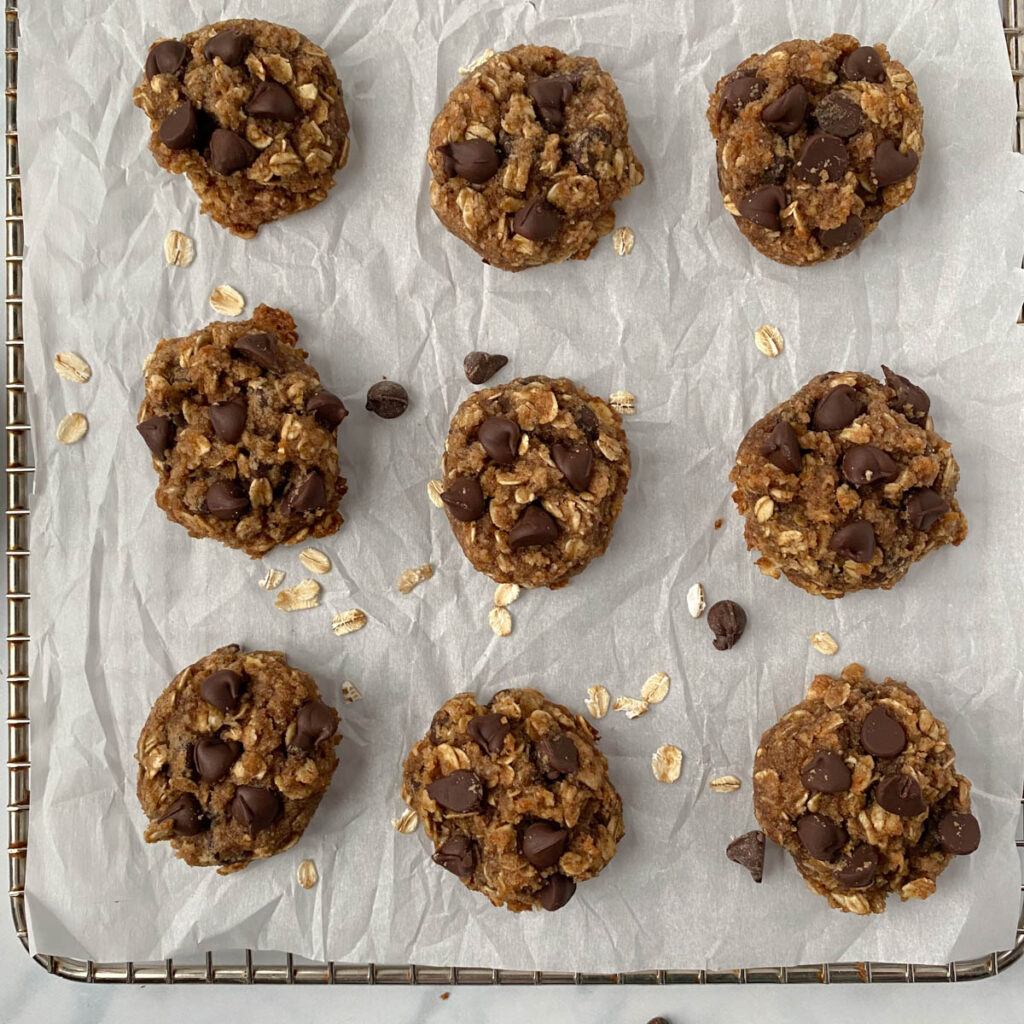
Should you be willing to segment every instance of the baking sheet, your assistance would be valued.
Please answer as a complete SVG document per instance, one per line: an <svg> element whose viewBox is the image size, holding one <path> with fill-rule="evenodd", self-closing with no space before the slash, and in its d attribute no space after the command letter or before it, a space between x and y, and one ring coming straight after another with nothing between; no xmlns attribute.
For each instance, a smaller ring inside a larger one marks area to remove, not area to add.
<svg viewBox="0 0 1024 1024"><path fill-rule="evenodd" d="M374 3L276 2L259 13L298 28L328 49L342 77L354 135L349 162L325 205L239 241L199 215L189 186L160 172L145 149L146 121L129 100L148 42L246 11L223 3L88 0L69 7L28 0L22 5L19 113L26 214L26 335L37 464L32 526L33 770L27 897L33 950L104 959L150 959L228 946L286 950L322 959L599 971L860 959L942 961L1011 944L1021 871L1013 845L1022 775L1021 580L1021 406L1017 364L1022 163L1008 152L1014 102L996 4L781 3L689 2ZM205 298L219 282L292 311L315 366L353 411L341 429L345 526L319 546L334 559L321 608L286 616L255 583L269 565L303 579L297 549L278 549L260 564L170 525L152 503L153 471L134 430L143 359L160 337L185 334L212 317ZM800 697L812 675L853 661L911 683L950 725L960 769L972 779L984 845L946 870L936 897L866 920L828 910L775 848L759 888L722 854L729 837L753 827L748 773L759 733ZM938 429L955 444L970 535L962 548L934 553L891 593L861 593L831 604L756 573L729 498L728 467L746 426L821 370L876 369L883 360L927 389ZM634 722L613 714L600 725L613 777L625 800L627 834L613 863L560 913L512 916L429 864L424 836L394 833L401 759L451 693L531 684L580 710L589 683L632 695L654 670L672 674L670 698ZM800 271L771 264L749 248L721 208L704 108L713 82L746 55L793 36L820 38L839 28L888 45L916 76L926 111L926 150L916 196L853 255L835 264ZM428 206L423 152L429 123L469 58L528 40L596 56L620 84L647 179L617 210L637 234L633 255L619 259L605 238L588 261L509 276L486 267L437 224ZM569 374L598 394L625 387L637 395L637 415L627 421L635 472L610 551L563 591L527 593L513 607L513 635L495 639L485 621L494 586L468 566L424 488L437 469L449 416L468 390L460 360L472 347L509 354L511 374ZM365 699L343 707L342 765L310 828L296 849L227 878L190 868L140 839L144 822L135 797L134 744L151 702L177 670L220 644L281 648L338 704L343 679L355 681ZM693 581L744 604L751 622L738 648L721 654L684 608ZM383 374L407 384L413 401L404 418L386 423L361 410L365 387ZM652 779L649 754L668 741L685 751L683 777L672 787ZM196 238L197 260L186 270L165 267L161 240L174 227ZM95 368L88 386L65 383L49 368L54 354L70 347ZM72 408L88 414L90 434L72 448L55 442L56 423ZM780 327L788 346L773 362L756 352L751 333L762 322ZM358 605L371 625L343 639L329 633L331 615ZM437 574L406 597L394 590L399 572L429 560ZM842 647L831 660L808 647L813 631L830 630ZM294 869L310 856L322 879L310 892L298 888ZM745 780L739 794L712 794L706 782L727 772Z"/></svg>

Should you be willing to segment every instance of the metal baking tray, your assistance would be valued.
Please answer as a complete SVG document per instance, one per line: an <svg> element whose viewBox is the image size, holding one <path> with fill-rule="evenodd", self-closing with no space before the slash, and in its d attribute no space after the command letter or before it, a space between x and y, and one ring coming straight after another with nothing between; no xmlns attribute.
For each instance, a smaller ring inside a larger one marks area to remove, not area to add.
<svg viewBox="0 0 1024 1024"><path fill-rule="evenodd" d="M678 968L611 974L521 971L464 967L315 962L287 953L250 950L196 951L195 955L156 961L97 962L51 953L34 955L35 961L51 975L91 983L200 983L514 985L617 984L685 984L958 982L994 976L1024 958L1024 884L1022 880L1022 910L1012 948L946 964L847 962L711 970ZM26 394L22 299L23 226L17 124L18 17L17 0L5 0L6 138L6 507L8 748L8 840L9 896L15 930L25 949L29 949L25 905L25 871L28 847L30 751L29 732L32 693L28 623L29 583L29 501L33 469ZM1018 103L1012 147L1024 152L1024 0L1000 0L1006 39ZM1016 847L1024 852L1024 797ZM1024 325L1024 309L1017 323Z"/></svg>

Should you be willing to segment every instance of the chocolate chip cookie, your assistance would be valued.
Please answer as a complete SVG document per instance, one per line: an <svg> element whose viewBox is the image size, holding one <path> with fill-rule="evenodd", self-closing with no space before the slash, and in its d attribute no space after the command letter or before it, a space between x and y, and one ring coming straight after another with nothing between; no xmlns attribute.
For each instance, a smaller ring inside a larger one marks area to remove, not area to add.
<svg viewBox="0 0 1024 1024"><path fill-rule="evenodd" d="M322 387L318 374L306 361L307 353L297 347L295 325L290 313L261 304L249 321L211 323L186 337L163 339L145 363L146 396L139 412L138 430L149 448L159 477L155 500L171 521L183 525L194 538L212 537L257 559L276 546L334 534L343 521L337 506L347 487L338 467L337 428L348 413L339 398Z"/></svg>
<svg viewBox="0 0 1024 1024"><path fill-rule="evenodd" d="M468 888L483 892L493 904L517 912L534 909L559 910L573 897L578 883L597 876L611 860L623 833L621 799L608 778L607 762L596 746L597 733L581 715L575 715L531 688L502 690L484 707L469 693L458 694L436 712L426 737L414 746L404 764L402 797L417 814L435 848L433 862L457 876Z"/></svg>
<svg viewBox="0 0 1024 1024"><path fill-rule="evenodd" d="M474 392L461 405L452 420L443 458L444 491L440 494L456 539L475 568L500 583L515 583L525 587L560 587L606 549L630 479L630 453L619 413L569 380L538 376L516 379L507 384Z"/></svg>
<svg viewBox="0 0 1024 1024"><path fill-rule="evenodd" d="M954 497L960 473L949 444L934 431L926 392L884 366L885 384L861 372L829 373L818 376L755 424L742 441L729 479L737 486L733 498L746 521L745 532L748 549L758 549L760 572L777 579L782 572L790 581L810 593L836 599L855 590L893 587L915 562L943 544L959 545L967 535L967 522Z"/></svg>
<svg viewBox="0 0 1024 1024"><path fill-rule="evenodd" d="M885 45L863 46L853 36L836 34L819 43L800 39L783 43L764 54L754 54L720 80L710 98L707 115L717 147L719 185L725 205L748 240L764 255L782 263L801 266L845 256L875 229L882 217L907 201L914 192L923 146L923 111L913 78L904 66L891 58Z"/></svg>
<svg viewBox="0 0 1024 1024"><path fill-rule="evenodd" d="M804 700L785 714L761 739L754 765L754 810L766 835L789 851L810 889L826 897L831 906L857 914L882 913L889 893L899 893L901 900L928 898L936 889L936 880L954 856L971 854L980 843L980 826L971 812L970 782L956 771L946 726L929 712L916 693L903 683L887 679L878 685L866 678L862 667L851 663L838 678L816 675Z"/></svg>
<svg viewBox="0 0 1024 1024"><path fill-rule="evenodd" d="M201 201L201 211L240 237L253 237L262 225L321 203L334 183L334 174L347 161L349 121L344 107L341 83L326 52L295 30L257 19L232 19L207 26L177 39L163 39L149 48L142 81L134 90L134 101L151 119L150 148L158 164L169 172L186 174Z"/></svg>
<svg viewBox="0 0 1024 1024"><path fill-rule="evenodd" d="M489 265L512 271L572 259L586 259L598 239L614 228L613 203L643 181L644 169L629 146L627 113L614 81L593 58L568 56L551 47L521 45L507 52L494 54L469 73L453 90L431 128L427 160L431 171L430 198L432 208L446 228L473 248Z"/></svg>
<svg viewBox="0 0 1024 1024"><path fill-rule="evenodd" d="M288 665L281 651L245 651L228 644L180 672L156 700L138 740L138 797L149 822L144 834L147 842L169 840L178 857L193 866L217 866L220 875L245 868L251 861L285 851L301 839L337 767L338 713L323 701L312 677Z"/></svg>

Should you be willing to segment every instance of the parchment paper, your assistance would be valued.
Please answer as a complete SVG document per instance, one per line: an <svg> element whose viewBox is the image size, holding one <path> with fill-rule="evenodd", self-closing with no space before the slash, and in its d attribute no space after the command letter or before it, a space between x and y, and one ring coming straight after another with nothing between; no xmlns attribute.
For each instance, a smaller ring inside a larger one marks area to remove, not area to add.
<svg viewBox="0 0 1024 1024"><path fill-rule="evenodd" d="M297 0L260 5L259 14L296 26L328 49L342 77L353 126L351 158L326 204L240 241L199 215L192 190L155 167L131 93L149 41L248 10L245 5L89 0L70 5L30 0L22 6L20 121L27 229L26 331L37 461L32 532L32 800L28 892L33 947L43 952L142 959L246 945L332 959L599 971L859 959L938 961L1003 948L1012 942L1021 869L1013 846L1021 784L1022 425L1019 344L1022 161L1010 155L1013 96L995 3L566 1L531 3ZM185 334L212 318L206 296L220 282L293 311L315 366L353 411L341 430L346 525L321 546L335 561L321 608L286 616L255 583L270 565L303 579L297 548L277 550L261 564L171 526L153 504L154 471L134 428L143 360L160 337ZM853 661L913 684L949 726L985 833L981 850L949 867L934 898L866 920L828 910L775 848L760 888L722 853L729 838L754 826L748 774L759 733L802 696L812 675ZM860 593L833 604L760 576L745 550L726 475L745 427L819 371L850 368L876 373L883 360L925 387L962 467L961 501L971 525L965 546L933 554L891 593ZM401 758L453 692L530 684L579 709L591 682L628 695L659 669L673 677L671 696L642 719L606 718L602 745L625 802L627 835L613 863L560 913L511 916L430 864L424 836L395 833ZM917 193L856 255L817 269L775 266L751 250L722 209L704 111L710 87L745 55L796 35L820 38L839 28L888 45L916 76L926 109L927 146ZM647 179L618 209L637 235L633 255L619 259L606 238L588 261L509 276L487 267L438 225L428 207L424 150L428 126L464 64L486 47L505 48L527 39L598 57L620 84ZM563 591L526 593L513 607L514 633L497 640L486 625L493 585L467 565L424 486L436 474L449 416L468 389L460 361L474 347L509 354L515 374L569 374L598 394L625 387L637 395L637 415L627 422L635 473L610 551ZM344 709L341 768L310 829L294 850L225 879L174 860L167 846L145 847L135 789L134 743L152 701L176 671L223 642L284 649L337 702L345 678L366 695ZM684 593L694 580L748 608L749 631L732 653L715 652L707 625L686 615ZM362 411L365 388L383 374L407 384L413 401L405 417L387 423ZM668 741L685 751L684 776L672 787L652 779L650 753ZM174 227L196 238L197 260L186 270L165 267L161 240ZM96 374L85 387L59 380L49 364L66 347L86 355ZM88 414L90 434L73 448L55 442L56 423L72 408ZM782 329L787 349L773 362L756 352L751 333L762 322ZM371 625L341 640L328 631L332 614L358 605ZM430 560L437 575L407 597L394 589L399 572ZM831 660L808 647L812 631L830 630L842 647ZM294 880L298 862L314 858L322 880L307 893ZM706 782L726 772L745 780L739 794L715 795Z"/></svg>

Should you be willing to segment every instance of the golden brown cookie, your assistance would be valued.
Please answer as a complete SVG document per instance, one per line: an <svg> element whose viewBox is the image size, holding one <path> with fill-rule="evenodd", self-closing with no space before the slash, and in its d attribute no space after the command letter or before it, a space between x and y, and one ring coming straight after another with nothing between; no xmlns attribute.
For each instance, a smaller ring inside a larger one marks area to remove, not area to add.
<svg viewBox="0 0 1024 1024"><path fill-rule="evenodd" d="M899 893L901 900L928 898L936 889L936 880L954 856L971 854L980 842L980 825L971 813L970 782L956 772L946 726L934 717L911 688L889 679L877 685L865 677L863 667L851 663L838 678L816 675L804 700L785 714L761 739L754 765L754 810L766 835L789 851L810 889L826 897L831 906L856 914L883 913L888 893Z"/></svg>
<svg viewBox="0 0 1024 1024"><path fill-rule="evenodd" d="M228 644L180 672L157 699L137 742L138 796L149 823L145 833L146 842L169 840L178 857L194 866L218 866L221 875L245 868L253 860L285 851L299 841L329 784L338 761L335 751L338 713L323 702L313 678L287 664L283 653L274 651L243 652L238 645Z"/></svg>
<svg viewBox="0 0 1024 1024"><path fill-rule="evenodd" d="M426 737L414 746L404 764L402 795L409 807L416 812L435 848L433 861L457 876L469 888L485 893L492 903L516 912L541 908L551 911L562 908L575 892L577 883L595 877L608 865L623 834L621 800L608 778L606 758L596 748L597 733L586 720L531 689L502 690L484 707L468 692L448 700L435 714Z"/></svg>
<svg viewBox="0 0 1024 1024"><path fill-rule="evenodd" d="M779 262L801 266L845 256L876 228L882 217L907 201L914 191L923 146L923 111L913 78L904 66L891 58L885 45L863 46L851 35L834 35L818 43L808 40L787 41L762 54L753 54L717 83L706 114L716 142L719 184L726 207L747 239L762 253Z"/></svg>

